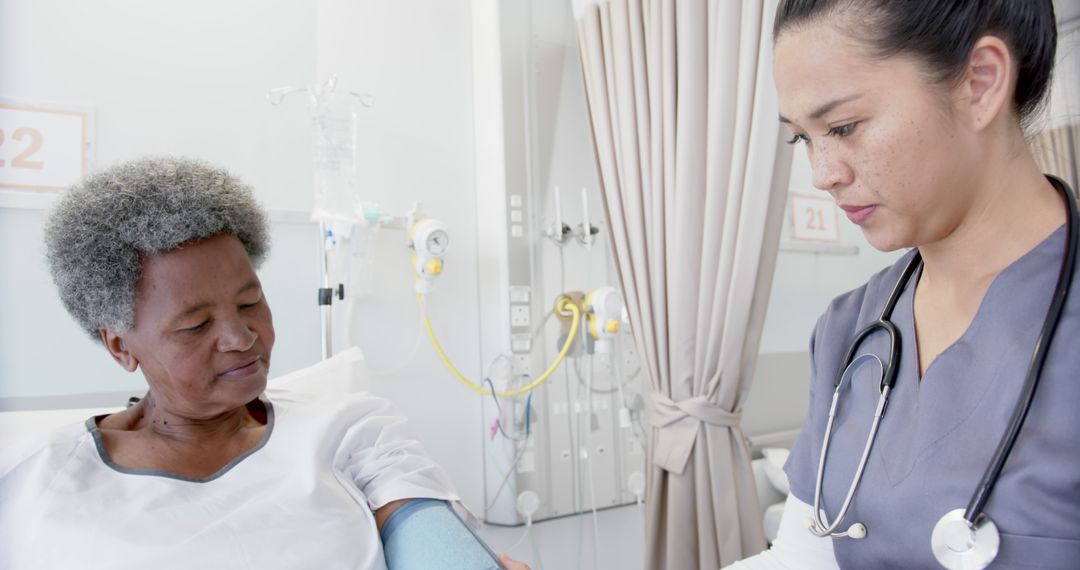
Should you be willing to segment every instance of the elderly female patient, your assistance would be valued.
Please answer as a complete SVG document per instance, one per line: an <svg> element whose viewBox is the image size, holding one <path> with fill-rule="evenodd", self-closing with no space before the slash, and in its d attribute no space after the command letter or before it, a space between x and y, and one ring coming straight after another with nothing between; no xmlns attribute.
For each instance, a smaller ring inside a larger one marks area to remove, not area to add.
<svg viewBox="0 0 1080 570"><path fill-rule="evenodd" d="M122 412L91 418L54 434L47 445L0 474L0 568L384 568L379 529L394 509L413 497L456 500L451 483L385 401L365 394L312 399L274 399L264 394L275 336L270 309L254 269L268 251L267 221L247 187L226 172L195 161L162 158L135 161L98 173L63 195L46 229L48 260L63 303L80 325L128 372L142 371L149 388L144 398Z"/></svg>

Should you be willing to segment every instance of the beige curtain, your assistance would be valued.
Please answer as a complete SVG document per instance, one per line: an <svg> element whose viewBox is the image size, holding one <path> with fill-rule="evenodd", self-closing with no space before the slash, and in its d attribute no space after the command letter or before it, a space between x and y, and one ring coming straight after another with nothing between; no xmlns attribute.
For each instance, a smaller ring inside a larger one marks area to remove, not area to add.
<svg viewBox="0 0 1080 570"><path fill-rule="evenodd" d="M790 148L783 144L771 74L771 24L775 2L720 0L612 0L585 7L578 17L579 43L593 138L607 220L639 352L649 373L650 430L646 496L647 568L712 570L764 549L765 543L748 451L739 424L743 403L748 395L772 279L790 165Z"/></svg>
<svg viewBox="0 0 1080 570"><path fill-rule="evenodd" d="M1044 128L1029 144L1037 162L1044 171L1058 176L1070 184L1074 191L1080 192L1080 167L1080 71L1080 19L1060 26L1054 74Z"/></svg>
<svg viewBox="0 0 1080 570"><path fill-rule="evenodd" d="M1064 126L1043 131L1030 142L1036 161L1044 172L1056 175L1067 182L1075 191L1080 191L1080 180L1077 166L1080 162L1080 124Z"/></svg>

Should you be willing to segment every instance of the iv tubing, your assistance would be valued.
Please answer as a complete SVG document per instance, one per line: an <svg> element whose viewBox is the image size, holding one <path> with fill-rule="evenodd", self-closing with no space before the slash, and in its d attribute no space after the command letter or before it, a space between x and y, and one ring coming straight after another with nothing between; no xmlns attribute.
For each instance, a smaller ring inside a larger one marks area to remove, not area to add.
<svg viewBox="0 0 1080 570"><path fill-rule="evenodd" d="M587 465L587 472L589 480L589 490L591 502L591 509L593 521L594 557L594 564L598 564L600 555L598 523L598 516L596 504L595 485L595 481L593 469L593 457L591 445ZM593 368L593 363L591 359L588 367L586 370L586 384L588 389L586 393L586 398L588 413L591 422L591 417L593 413L593 394L592 390Z"/></svg>
<svg viewBox="0 0 1080 570"><path fill-rule="evenodd" d="M556 310L561 312L568 311L572 313L572 321L569 334L557 358L541 376L531 383L519 389L506 391L495 391L494 394L500 397L515 397L526 393L534 389L546 381L562 363L575 340L581 319L581 311L568 297L560 297L556 304ZM468 387L484 395L493 394L492 390L485 388L466 378L461 373L451 362L438 341L433 330L425 308L423 317L425 327L434 347L445 365L458 380ZM419 302L423 303L423 296L418 293L417 297Z"/></svg>

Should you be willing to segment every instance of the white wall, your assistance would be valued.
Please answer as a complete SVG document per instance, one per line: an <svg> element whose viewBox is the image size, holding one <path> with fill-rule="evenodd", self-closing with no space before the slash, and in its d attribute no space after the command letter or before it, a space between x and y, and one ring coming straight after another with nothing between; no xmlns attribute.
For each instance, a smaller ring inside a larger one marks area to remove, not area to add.
<svg viewBox="0 0 1080 570"><path fill-rule="evenodd" d="M451 243L444 272L427 300L431 321L443 347L459 369L471 379L481 377L477 282L478 255L473 131L472 18L469 1L416 0L385 2L345 0L320 0L317 11L316 58L319 77L337 74L340 88L371 93L376 105L363 114L361 184L365 200L377 202L386 210L403 213L418 199L426 213L448 224ZM369 390L390 399L413 423L432 456L448 470L468 506L482 513L480 397L451 378L425 337L417 354L401 372L386 377L370 376ZM378 237L371 294L357 303L351 332L375 369L390 369L408 358L417 333L417 307L404 232L383 230Z"/></svg>
<svg viewBox="0 0 1080 570"><path fill-rule="evenodd" d="M302 2L239 0L226 3L202 0L179 3L153 3L119 0L84 2L76 0L0 0L0 96L28 101L91 106L96 112L94 164L99 167L137 156L156 153L191 155L224 165L255 188L258 199L271 209L309 209L311 172L306 120L302 106L276 109L264 100L266 90L277 85L311 82L314 77L314 8ZM143 384L140 376L123 373L96 344L89 341L62 309L43 261L41 225L49 199L4 191L0 211L0 313L0 399L139 390ZM261 272L279 326L272 371L279 374L308 364L318 358L317 315L312 301L317 274L314 231L309 225L276 222L272 232L276 247Z"/></svg>

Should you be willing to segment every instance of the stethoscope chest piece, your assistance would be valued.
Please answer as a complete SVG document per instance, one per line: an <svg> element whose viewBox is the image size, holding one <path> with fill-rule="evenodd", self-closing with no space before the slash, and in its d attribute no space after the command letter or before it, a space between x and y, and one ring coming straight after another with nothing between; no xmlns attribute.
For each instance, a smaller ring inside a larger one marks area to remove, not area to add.
<svg viewBox="0 0 1080 570"><path fill-rule="evenodd" d="M931 543L934 556L943 567L952 570L980 570L987 567L996 557L1000 542L999 534L995 524L986 515L980 515L973 526L964 517L965 511L962 507L946 513L933 528Z"/></svg>

